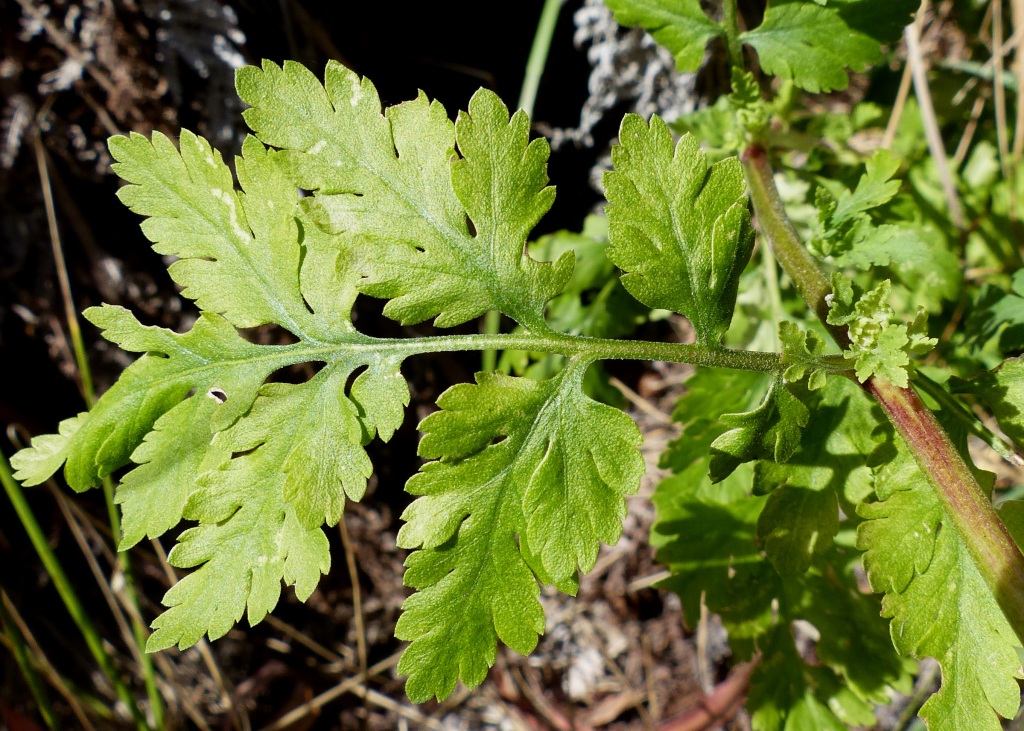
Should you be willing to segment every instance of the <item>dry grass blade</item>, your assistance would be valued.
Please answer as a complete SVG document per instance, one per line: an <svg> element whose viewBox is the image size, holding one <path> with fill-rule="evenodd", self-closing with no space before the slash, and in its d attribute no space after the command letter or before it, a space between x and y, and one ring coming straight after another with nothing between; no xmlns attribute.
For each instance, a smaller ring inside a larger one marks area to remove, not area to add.
<svg viewBox="0 0 1024 731"><path fill-rule="evenodd" d="M209 646L209 642L204 637L197 642L196 648L218 690L221 705L228 713L234 728L247 730L251 727L251 723L245 710L239 707L235 702ZM168 586L172 586L179 580L159 539L153 538L151 543Z"/></svg>
<svg viewBox="0 0 1024 731"><path fill-rule="evenodd" d="M36 671L35 664L31 659L23 636L14 625L13 619L7 610L4 602L0 601L0 622L5 640L5 644L12 654L24 680L36 704L36 710L50 729L57 730L60 725L58 718L49 699L47 692Z"/></svg>
<svg viewBox="0 0 1024 731"><path fill-rule="evenodd" d="M354 619L356 634L358 662L360 674L367 675L367 653L365 628L362 604L361 590L355 558L354 549L349 536L346 524L346 517L344 513L338 524L346 560L346 564L352 589Z"/></svg>
<svg viewBox="0 0 1024 731"><path fill-rule="evenodd" d="M884 149L891 149L908 99L912 84L912 69L908 61L904 66L899 87L880 147ZM914 23L920 23L921 14L919 13L918 18Z"/></svg>
<svg viewBox="0 0 1024 731"><path fill-rule="evenodd" d="M631 582L627 586L627 592L636 592L653 586L658 583L667 579L673 575L668 571L662 571L652 575L642 577Z"/></svg>
<svg viewBox="0 0 1024 731"><path fill-rule="evenodd" d="M921 112L927 142L938 172L951 221L958 230L963 230L965 225L963 212L939 129L927 77L927 72L920 45L920 33L916 24L910 24L903 30L907 49L908 63L911 67L914 87ZM924 12L925 4L923 4L920 13Z"/></svg>
<svg viewBox="0 0 1024 731"><path fill-rule="evenodd" d="M87 405L91 406L96 399L84 350L83 341L71 291L70 282L64 260L51 184L49 176L46 154L37 125L33 138L33 143L47 218L52 251L56 265L57 276L65 311L65 317L77 365L81 388Z"/></svg>
<svg viewBox="0 0 1024 731"><path fill-rule="evenodd" d="M371 666L366 673L361 673L342 682L321 694L293 709L272 723L262 729L262 731L279 731L288 727L309 715L317 711L338 697L361 688L367 679L381 673L397 664L401 656L399 652Z"/></svg>
<svg viewBox="0 0 1024 731"><path fill-rule="evenodd" d="M975 100L970 116L953 157L953 165L957 170L963 164L969 150L980 121L987 99L987 94L981 93Z"/></svg>
<svg viewBox="0 0 1024 731"><path fill-rule="evenodd" d="M444 726L436 720L422 713L412 706L399 703L383 693L368 688L364 685L359 685L353 690L354 694L373 704L397 714L403 718L416 722L422 727L433 729L437 731L444 731Z"/></svg>
<svg viewBox="0 0 1024 731"><path fill-rule="evenodd" d="M1004 85L1003 22L1003 9L1002 0L992 0L992 58L994 73L994 93L997 142L1001 171L1004 178L1009 176L1009 148L1007 124L1006 99L1006 90Z"/></svg>
<svg viewBox="0 0 1024 731"><path fill-rule="evenodd" d="M351 661L352 657L345 657L325 647L314 640L307 634L295 628L289 624L269 614L263 619L267 624L296 642L302 645L328 662L339 665L345 665ZM345 648L350 653L351 649Z"/></svg>
<svg viewBox="0 0 1024 731"><path fill-rule="evenodd" d="M31 631L5 591L0 588L0 599L26 643L31 649L40 669L47 680L68 704L82 728L88 731L95 731L95 728L89 719L79 699L68 687L61 676L52 665L39 645Z"/></svg>
<svg viewBox="0 0 1024 731"><path fill-rule="evenodd" d="M100 567L79 522L72 513L69 508L67 500L50 481L48 486L59 507L60 511L89 567L94 579L105 599L121 635L122 640L130 650L136 662L141 665L143 661L139 647L135 643L133 634L120 604L111 588L112 581L107 578ZM93 540L99 539L94 533Z"/></svg>
<svg viewBox="0 0 1024 731"><path fill-rule="evenodd" d="M666 425L674 425L672 419L655 406L649 401L634 391L619 379L613 376L609 378L609 383L622 393L625 398L639 410L656 421Z"/></svg>
<svg viewBox="0 0 1024 731"><path fill-rule="evenodd" d="M1013 142L1012 155L1014 166L1019 165L1024 154L1024 104L1021 100L1022 91L1024 91L1024 56L1019 49L1015 49L1014 64L1013 68L1017 82L1016 109L1014 137ZM1024 0L1012 0L1012 14L1015 39L1024 29Z"/></svg>

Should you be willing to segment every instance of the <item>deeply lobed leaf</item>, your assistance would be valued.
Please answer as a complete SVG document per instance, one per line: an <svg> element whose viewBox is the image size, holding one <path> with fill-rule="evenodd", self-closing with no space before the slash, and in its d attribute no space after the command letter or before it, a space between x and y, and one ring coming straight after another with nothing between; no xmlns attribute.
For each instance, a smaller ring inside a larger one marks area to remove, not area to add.
<svg viewBox="0 0 1024 731"><path fill-rule="evenodd" d="M468 111L453 125L442 106L422 94L413 101L391 107L382 115L380 100L372 83L335 62L328 63L323 85L299 63L287 62L281 67L266 61L261 68L247 67L238 71L238 95L251 106L243 115L263 143L281 148L297 184L317 194L307 206L319 225L334 233L342 233L360 244L361 292L389 299L384 314L407 324L433 318L437 326L454 326L496 308L530 328L544 329L543 305L563 288L572 272L572 253L552 264L536 262L523 253L527 234L551 204L555 192L546 185L547 142L529 139L529 124L525 114L510 115L494 93L481 90L471 100ZM462 157L452 159L457 145Z"/></svg>
<svg viewBox="0 0 1024 731"><path fill-rule="evenodd" d="M871 434L878 421L868 398L846 379L832 379L820 393L821 408L815 410L799 450L788 464L756 463L752 476L757 493L772 491L770 495L748 495L752 474L747 464L713 487L707 475L708 455L691 450L691 461L672 460L676 475L660 483L653 497L658 516L650 538L672 574L662 585L680 594L685 617L692 623L704 607L720 616L729 633L732 648L741 658L758 649L762 661L752 680L747 704L754 728L767 730L839 728L874 725L873 704L886 702L890 688L910 689L908 670L897 657L878 613L878 599L862 594L850 570L853 557L841 542L802 540L815 532L829 538L837 518L837 501L856 500L871 489L871 475L863 460L879 446ZM681 415L696 407L711 418L720 417L726 400L736 392L725 372L701 371L702 379L680 402ZM808 663L799 650L791 628L796 620L814 627L816 662ZM800 512L800 500L777 500L787 493L829 497L829 508ZM781 514L794 507L798 513Z"/></svg>
<svg viewBox="0 0 1024 731"><path fill-rule="evenodd" d="M617 410L586 398L581 387L587 361L571 360L563 371L546 383L481 372L476 384L451 387L438 401L442 409L422 422L421 456L431 459L407 485L408 492L421 496L402 514L406 524L398 534L401 547L421 549L409 556L406 582L419 591L406 601L395 635L412 642L399 667L410 676L406 691L413 700L448 696L458 677L471 686L480 683L495 657L496 637L521 653L531 651L544 627L536 578L572 591L577 570L588 571L594 564L600 542L617 542L626 506L622 496L636 491L645 466L638 450L640 432L629 418Z"/></svg>
<svg viewBox="0 0 1024 731"><path fill-rule="evenodd" d="M881 45L898 40L903 27L909 22L918 5L914 0L828 0L827 4L818 4L804 0L775 0L769 2L760 25L741 34L739 40L752 46L758 52L758 59L765 72L792 81L803 89L814 93L845 89L849 82L845 69L860 71L882 60Z"/></svg>
<svg viewBox="0 0 1024 731"><path fill-rule="evenodd" d="M723 33L721 25L708 18L698 0L606 0L606 4L613 12L618 23L625 26L634 27L639 26L650 32L657 42L671 51L675 58L677 68L684 72L696 71L704 57L707 42Z"/></svg>
<svg viewBox="0 0 1024 731"><path fill-rule="evenodd" d="M674 145L671 131L659 117L653 117L649 125L636 115L626 115L621 126L618 145L612 149L613 170L605 174L604 185L610 205L607 210L610 227L608 257L625 273L620 281L632 295L649 307L673 310L690 318L701 342L719 346L732 318L740 275L752 252L753 240L742 170L738 159L732 158L709 165L695 138L687 134Z"/></svg>
<svg viewBox="0 0 1024 731"><path fill-rule="evenodd" d="M866 520L858 530L857 546L865 551L864 564L873 590L885 593L883 615L892 619L890 627L893 643L902 654L918 658L929 656L937 659L942 670L942 686L925 704L919 713L934 731L970 728L995 731L1002 727L998 717L1013 718L1021 701L1016 679L1022 677L1016 637L954 528L949 524L932 489L903 442L896 437L894 458L875 473L878 502L861 504L857 513Z"/></svg>
<svg viewBox="0 0 1024 731"><path fill-rule="evenodd" d="M913 0L899 0L895 4L881 0L825 0L810 2L806 0L771 0L765 10L761 24L740 34L739 41L753 47L765 72L794 82L798 86L814 93L845 89L849 82L846 70L860 71L882 60L881 46L896 41L919 5ZM621 25L642 27L675 56L677 67L682 71L696 71L703 58L707 41L724 34L723 25L708 18L697 0L605 0Z"/></svg>

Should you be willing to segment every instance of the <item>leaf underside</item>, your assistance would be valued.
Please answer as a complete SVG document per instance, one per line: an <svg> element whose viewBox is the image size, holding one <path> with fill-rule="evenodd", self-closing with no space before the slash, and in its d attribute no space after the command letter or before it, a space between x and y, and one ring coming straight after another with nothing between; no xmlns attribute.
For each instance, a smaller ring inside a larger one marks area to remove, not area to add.
<svg viewBox="0 0 1024 731"><path fill-rule="evenodd" d="M42 435L12 460L20 480L37 485L62 467L71 487L84 491L132 462L115 495L123 515L122 550L191 520L169 556L173 565L194 570L168 591L148 645L149 651L224 635L243 616L257 623L279 602L282 581L305 601L331 563L324 527L340 521L346 501L362 499L372 467L364 447L376 436L387 441L401 424L411 394L399 368L411 349L401 340L372 339L355 329L350 311L359 293L387 299L385 314L402 322L452 326L497 309L534 334L555 335L545 319L547 304L569 283L575 258L569 249L550 264L528 256L527 237L554 198L546 178L547 143L530 139L526 115L510 113L492 92L480 91L455 123L426 96L383 110L371 82L332 62L322 84L299 64L240 69L236 83L252 130L235 165L240 190L220 155L203 139L184 131L177 147L160 133L111 138L116 170L129 184L118 195L145 219L142 230L158 252L175 258L169 273L201 312L185 334L142 325L124 308L105 306L85 313L107 339L140 356L90 412L64 421L56 435ZM538 597L541 582L575 593L578 573L593 567L601 543L614 543L621 534L626 495L636 492L644 470L639 431L626 414L586 397L581 384L592 361L575 356L545 381L479 373L476 385L455 386L439 398L440 411L424 421L420 454L429 460L407 488L419 498L408 508L398 542L411 550L405 582L417 591L406 601L396 634L412 642L401 662L413 700L448 696L458 680L477 685L494 662L498 640L529 653L545 625ZM288 345L260 345L245 339L239 329L270 325L289 331ZM304 384L274 382L278 370L309 361L320 369ZM734 179L727 195L734 203L743 196Z"/></svg>

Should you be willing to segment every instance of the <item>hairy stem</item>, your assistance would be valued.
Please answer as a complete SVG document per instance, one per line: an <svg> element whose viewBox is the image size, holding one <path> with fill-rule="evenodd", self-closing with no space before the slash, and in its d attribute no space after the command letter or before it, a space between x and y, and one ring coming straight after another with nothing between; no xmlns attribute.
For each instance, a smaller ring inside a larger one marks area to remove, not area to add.
<svg viewBox="0 0 1024 731"><path fill-rule="evenodd" d="M350 342L313 344L301 342L293 345L263 347L265 355L247 359L247 362L272 362L277 367L312 361L329 362L358 353L376 353L406 358L414 355L441 352L483 351L488 349L507 350L522 350L569 356L583 356L592 360L646 360L690 363L696 365L763 372L777 371L781 366L781 357L779 353L713 348L701 345L598 338L568 335L552 331L543 335L516 333L488 335L472 334L399 339L381 339L364 336ZM849 371L851 365L840 356L825 356L820 364L832 372Z"/></svg>
<svg viewBox="0 0 1024 731"><path fill-rule="evenodd" d="M873 377L864 382L864 388L875 397L905 441L933 487L946 515L955 528L1018 638L1024 639L1024 556L1013 540L968 466L934 415L911 388L900 388L885 380ZM775 185L767 153L762 147L753 146L744 151L742 158L759 226L772 246L777 258L806 302L824 323L828 312L828 296L832 293L828 282L809 253L803 246L785 211ZM849 339L845 328L825 325L842 348L848 347Z"/></svg>

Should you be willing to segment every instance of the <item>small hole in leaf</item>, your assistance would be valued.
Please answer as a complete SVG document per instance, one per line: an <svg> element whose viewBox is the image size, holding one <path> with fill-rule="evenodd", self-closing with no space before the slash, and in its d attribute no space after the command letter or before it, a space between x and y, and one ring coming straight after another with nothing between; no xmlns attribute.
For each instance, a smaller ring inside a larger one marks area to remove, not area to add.
<svg viewBox="0 0 1024 731"><path fill-rule="evenodd" d="M476 237L477 235L477 231L475 226L473 222L467 214L466 219L466 223L468 231L471 236Z"/></svg>
<svg viewBox="0 0 1024 731"><path fill-rule="evenodd" d="M227 399L227 395L221 388L213 387L208 391L207 395L217 401L218 403L223 404Z"/></svg>

